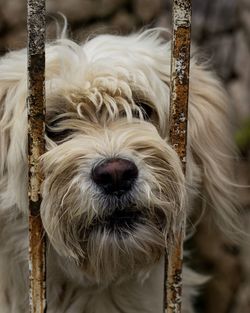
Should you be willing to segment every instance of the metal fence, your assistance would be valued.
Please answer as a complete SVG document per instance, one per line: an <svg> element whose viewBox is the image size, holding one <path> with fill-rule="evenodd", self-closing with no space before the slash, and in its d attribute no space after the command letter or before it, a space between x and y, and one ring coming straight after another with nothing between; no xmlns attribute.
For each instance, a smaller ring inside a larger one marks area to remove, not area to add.
<svg viewBox="0 0 250 313"><path fill-rule="evenodd" d="M186 168L187 124L188 118L188 105L189 83L190 52L191 32L191 0L173 0L172 23L172 34L171 69L170 100L170 140L173 147L177 153L182 163L183 171L185 174ZM168 242L165 259L166 267L165 276L165 307L167 313L177 313L181 312L182 280L183 243L185 232L185 225L186 219L184 211L180 220L180 224L176 230L177 234L169 233Z"/></svg>
<svg viewBox="0 0 250 313"><path fill-rule="evenodd" d="M31 313L41 313L46 311L46 259L45 254L46 252L44 232L40 215L40 210L41 198L40 189L42 178L39 168L39 158L45 151L44 129L45 121L45 33L46 27L45 12L45 0L28 0L28 17L27 21L28 37L28 97L27 101L28 107L28 152L29 174L29 189L28 193L29 199L29 253L30 287L29 300Z"/></svg>
<svg viewBox="0 0 250 313"><path fill-rule="evenodd" d="M27 20L28 38L28 97L27 101L28 111L28 151L29 173L29 208L30 212L29 223L29 241L30 297L30 313L42 313L46 312L46 240L39 212L41 200L40 188L42 180L42 176L39 169L39 158L45 151L44 131L45 115L45 32L46 28L45 13L46 13L45 6L46 0L28 0L28 16ZM173 0L173 26L171 72L170 123L170 139L173 147L180 157L184 172L185 174L186 162L187 127L188 109L189 72L190 50L191 8L191 0ZM181 313L182 281L182 268L183 244L185 229L185 217L184 212L176 234L170 233L168 237L168 243L166 248L165 267L164 311L168 313Z"/></svg>

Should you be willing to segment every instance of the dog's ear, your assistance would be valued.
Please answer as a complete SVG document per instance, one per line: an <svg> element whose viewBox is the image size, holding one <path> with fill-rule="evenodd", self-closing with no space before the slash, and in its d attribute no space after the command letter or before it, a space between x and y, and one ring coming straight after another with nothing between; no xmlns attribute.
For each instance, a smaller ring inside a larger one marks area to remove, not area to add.
<svg viewBox="0 0 250 313"><path fill-rule="evenodd" d="M26 108L27 88L27 51L24 49L19 51L10 52L0 59L0 184L4 187L0 195L2 206L8 208L12 206L16 206L23 211L27 212L27 153L27 112ZM69 40L59 40L51 44L46 46L46 95L50 94L57 84L63 87L71 84L72 77L79 67L79 62L85 63L85 55L81 47ZM80 77L77 81L81 82Z"/></svg>
<svg viewBox="0 0 250 313"><path fill-rule="evenodd" d="M206 196L206 206L218 227L231 235L238 231L237 224L238 219L236 193L235 195L234 175L232 165L235 155L236 155L229 124L230 116L230 103L219 80L212 72L208 70L202 65L196 64L194 60L191 60L190 81L189 110L189 126L188 130L189 136L189 144L191 160L187 170L191 179L195 180L192 183L193 185L197 179L202 179L203 191ZM194 170L198 166L192 166L193 161L200 167L200 173L198 176Z"/></svg>
<svg viewBox="0 0 250 313"><path fill-rule="evenodd" d="M1 207L8 208L18 203L23 210L24 210L27 203L26 199L27 173L25 164L27 163L26 143L27 131L26 102L27 88L26 65L26 50L21 50L21 51L9 53L0 60L0 184L5 187L1 192L1 201L5 203Z"/></svg>

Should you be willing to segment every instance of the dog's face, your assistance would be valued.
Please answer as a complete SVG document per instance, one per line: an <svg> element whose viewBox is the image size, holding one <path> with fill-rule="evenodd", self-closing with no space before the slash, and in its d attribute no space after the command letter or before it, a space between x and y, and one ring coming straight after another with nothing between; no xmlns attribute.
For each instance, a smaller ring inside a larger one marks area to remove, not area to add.
<svg viewBox="0 0 250 313"><path fill-rule="evenodd" d="M83 60L68 60L69 73L60 73L48 89L46 128L48 152L41 158L45 177L43 188L43 200L41 210L42 220L50 241L58 253L73 260L85 274L97 281L112 281L145 270L156 262L163 254L168 228L173 225L177 215L182 208L184 196L183 176L180 163L176 154L167 140L168 122L168 86L162 79L162 74L159 70L164 63L156 58L150 57L149 52L154 53L144 42L128 48L128 39L109 37L110 41L104 36L92 40L80 49ZM131 37L131 43L137 39Z"/></svg>

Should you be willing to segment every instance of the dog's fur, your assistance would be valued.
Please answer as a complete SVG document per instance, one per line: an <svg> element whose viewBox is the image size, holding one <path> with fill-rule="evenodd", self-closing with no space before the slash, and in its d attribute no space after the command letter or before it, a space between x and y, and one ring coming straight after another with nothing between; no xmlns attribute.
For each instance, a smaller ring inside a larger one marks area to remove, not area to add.
<svg viewBox="0 0 250 313"><path fill-rule="evenodd" d="M231 186L230 156L233 150L227 123L229 109L223 89L215 76L192 56L191 61L188 142L187 179L185 184L180 162L168 140L169 122L170 43L162 38L159 30L149 30L144 32L126 37L107 35L98 36L81 46L67 39L58 40L46 47L46 136L47 152L42 156L41 164L45 177L42 192L41 216L48 239L48 313L75 313L162 312L163 260L165 240L170 228L178 230L180 213L184 210L190 215L198 197L202 198L216 226L232 234L237 216ZM28 257L27 152L27 122L26 101L27 91L26 50L9 53L1 59L0 68L0 148L0 303L1 313L23 313L28 311ZM139 174L133 189L120 197L104 194L91 178L91 170L104 159L121 158L133 161L137 166ZM141 214L139 220L131 227L109 229L107 225L117 208L131 214ZM184 312L193 312L191 305L191 286L198 279L185 268L184 273Z"/></svg>

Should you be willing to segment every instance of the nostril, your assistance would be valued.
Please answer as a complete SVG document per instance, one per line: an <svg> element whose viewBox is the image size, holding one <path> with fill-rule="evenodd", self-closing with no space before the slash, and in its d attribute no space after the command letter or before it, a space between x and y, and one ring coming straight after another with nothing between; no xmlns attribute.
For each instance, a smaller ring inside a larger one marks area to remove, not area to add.
<svg viewBox="0 0 250 313"><path fill-rule="evenodd" d="M136 179L138 176L138 170L136 166L134 167L132 167L124 171L123 175L123 179L127 180Z"/></svg>
<svg viewBox="0 0 250 313"><path fill-rule="evenodd" d="M92 173L92 177L93 181L107 193L109 194L114 193L117 195L118 193L121 194L126 192L130 190L138 176L138 170L135 164L131 161L125 159L117 158L109 159L102 162L93 168Z"/></svg>
<svg viewBox="0 0 250 313"><path fill-rule="evenodd" d="M102 168L96 167L92 172L92 178L97 185L104 185L112 183L112 178L110 174L106 172L104 172Z"/></svg>

